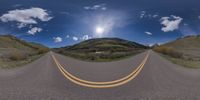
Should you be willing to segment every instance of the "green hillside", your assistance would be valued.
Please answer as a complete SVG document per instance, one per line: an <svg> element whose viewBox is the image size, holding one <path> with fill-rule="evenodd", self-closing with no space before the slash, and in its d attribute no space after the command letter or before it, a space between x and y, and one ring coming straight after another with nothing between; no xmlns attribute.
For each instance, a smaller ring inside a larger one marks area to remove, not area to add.
<svg viewBox="0 0 200 100"><path fill-rule="evenodd" d="M54 51L55 51L62 54L73 57L79 59L89 61L110 61L123 58L129 56L136 54L145 50L147 47L137 43L121 39L115 38L98 38L96 39L92 39L84 41L80 43L76 44L72 46L65 47L54 49Z"/></svg>

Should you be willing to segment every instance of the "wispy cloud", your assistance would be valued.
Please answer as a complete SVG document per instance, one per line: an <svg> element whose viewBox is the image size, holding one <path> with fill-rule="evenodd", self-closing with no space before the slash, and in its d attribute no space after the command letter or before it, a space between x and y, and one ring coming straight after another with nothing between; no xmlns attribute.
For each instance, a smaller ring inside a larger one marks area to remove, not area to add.
<svg viewBox="0 0 200 100"><path fill-rule="evenodd" d="M158 16L160 15L156 14L151 16L154 18L160 17Z"/></svg>
<svg viewBox="0 0 200 100"><path fill-rule="evenodd" d="M114 32L114 29L119 28L125 27L127 25L131 22L133 21L129 19L131 18L130 17L126 12L116 11L111 11L109 12L101 13L92 17L87 17L87 19L84 19L86 23L87 24L91 27L93 27L93 37L104 37L108 36ZM99 34L98 29L102 29L99 31L104 31L99 33L101 34ZM92 25L91 23L92 21Z"/></svg>
<svg viewBox="0 0 200 100"><path fill-rule="evenodd" d="M150 32L146 31L145 33L148 35L154 35Z"/></svg>
<svg viewBox="0 0 200 100"><path fill-rule="evenodd" d="M180 26L180 31L183 36L192 35L196 35L200 32L189 25L187 25L189 24L185 25L181 27Z"/></svg>
<svg viewBox="0 0 200 100"><path fill-rule="evenodd" d="M87 10L107 10L106 4L96 4L98 5L89 6L85 6L84 9Z"/></svg>
<svg viewBox="0 0 200 100"><path fill-rule="evenodd" d="M23 5L21 4L16 4L11 7L19 7Z"/></svg>
<svg viewBox="0 0 200 100"><path fill-rule="evenodd" d="M145 11L141 11L140 13L140 17L141 19L144 18L156 18L160 16L156 13L152 14Z"/></svg>

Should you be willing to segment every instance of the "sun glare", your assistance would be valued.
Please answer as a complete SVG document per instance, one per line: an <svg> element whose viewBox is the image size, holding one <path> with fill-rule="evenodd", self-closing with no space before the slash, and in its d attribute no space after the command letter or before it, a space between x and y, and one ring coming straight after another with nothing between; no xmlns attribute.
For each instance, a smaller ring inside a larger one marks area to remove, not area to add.
<svg viewBox="0 0 200 100"><path fill-rule="evenodd" d="M97 34L101 34L104 33L105 29L102 27L98 27L100 26L96 27L96 32Z"/></svg>

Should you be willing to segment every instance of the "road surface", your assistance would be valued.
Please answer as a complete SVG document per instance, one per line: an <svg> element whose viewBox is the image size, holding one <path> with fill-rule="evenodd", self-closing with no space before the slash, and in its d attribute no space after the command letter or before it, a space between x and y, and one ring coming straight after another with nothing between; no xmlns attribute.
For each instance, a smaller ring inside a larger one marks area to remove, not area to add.
<svg viewBox="0 0 200 100"><path fill-rule="evenodd" d="M145 52L124 60L112 62L100 63L88 62L80 61L57 54L53 53L48 53L44 56L37 60L29 64L22 67L10 70L0 70L0 100L200 100L200 70L196 69L189 69L173 64L165 59L161 57L156 53L150 50L148 58L145 63L143 62L148 52ZM118 86L106 88L93 88L79 85L66 78L59 68L55 61L52 57L53 54L56 59L62 67L76 77L80 79L85 80L92 82L111 82L125 77L131 73L138 68L142 70L133 75L133 79L129 79L128 82ZM142 62L144 63L142 67L140 66Z"/></svg>

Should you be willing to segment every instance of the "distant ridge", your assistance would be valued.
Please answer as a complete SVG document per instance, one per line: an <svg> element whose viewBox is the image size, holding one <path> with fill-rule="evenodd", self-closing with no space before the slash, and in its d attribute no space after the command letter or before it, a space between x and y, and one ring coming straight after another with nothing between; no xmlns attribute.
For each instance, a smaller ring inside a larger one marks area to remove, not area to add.
<svg viewBox="0 0 200 100"><path fill-rule="evenodd" d="M90 39L79 43L72 46L68 46L55 49L53 50L56 52L69 56L83 60L96 61L109 61L115 59L117 59L132 55L145 50L146 49L148 49L148 47L135 42L132 42L130 41L117 38L97 38L95 39Z"/></svg>

